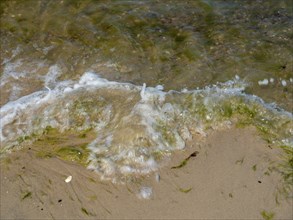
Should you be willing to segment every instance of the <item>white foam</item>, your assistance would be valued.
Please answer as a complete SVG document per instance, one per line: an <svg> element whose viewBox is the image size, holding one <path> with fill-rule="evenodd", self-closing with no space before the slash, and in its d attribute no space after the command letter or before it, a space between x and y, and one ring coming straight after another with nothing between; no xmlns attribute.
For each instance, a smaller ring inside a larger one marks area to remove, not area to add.
<svg viewBox="0 0 293 220"><path fill-rule="evenodd" d="M24 59L17 59L16 61L10 62L5 63L3 69L3 74L1 75L0 82L0 86L1 90L5 85L5 91L8 92L9 97L9 101L12 101L17 99L20 98L24 90L30 90L32 89L29 84L30 81L33 80L35 85L40 84L44 81L45 77L40 74L39 71L46 65L44 61L37 61L26 63L29 62Z"/></svg>
<svg viewBox="0 0 293 220"><path fill-rule="evenodd" d="M141 187L140 192L139 190L138 198L143 199L150 199L152 195L152 188L150 187Z"/></svg>
<svg viewBox="0 0 293 220"><path fill-rule="evenodd" d="M58 65L54 65L50 67L48 72L45 77L44 82L44 83L46 87L51 87L49 86L53 87L56 83L57 78L60 76L61 76L62 72Z"/></svg>
<svg viewBox="0 0 293 220"><path fill-rule="evenodd" d="M269 81L268 79L265 79L258 81L258 84L262 86L264 85L268 85Z"/></svg>
<svg viewBox="0 0 293 220"><path fill-rule="evenodd" d="M164 86L162 85L157 85L155 88L158 90L163 91L164 90Z"/></svg>
<svg viewBox="0 0 293 220"><path fill-rule="evenodd" d="M22 66L22 60L17 60L17 61L13 63L9 63L5 64L3 73L1 77L0 84L1 87L8 83L9 79L10 78L17 79L21 76L25 76L25 73L19 72L16 70L21 64Z"/></svg>
<svg viewBox="0 0 293 220"><path fill-rule="evenodd" d="M286 80L281 80L281 82L282 86L286 87L287 85L287 84Z"/></svg>
<svg viewBox="0 0 293 220"><path fill-rule="evenodd" d="M74 89L70 87L65 87L67 88L64 88L63 92L66 93L68 93L72 91Z"/></svg>
<svg viewBox="0 0 293 220"><path fill-rule="evenodd" d="M97 75L91 72L87 72L80 78L79 83L79 85L86 85L101 86L105 86L111 83L108 80L101 78Z"/></svg>
<svg viewBox="0 0 293 220"><path fill-rule="evenodd" d="M156 100L160 102L163 102L165 99L166 92L162 91L163 90L163 86L159 85L155 87L146 87L146 86L145 82L141 88L140 97L141 95L141 101L143 102L147 102Z"/></svg>

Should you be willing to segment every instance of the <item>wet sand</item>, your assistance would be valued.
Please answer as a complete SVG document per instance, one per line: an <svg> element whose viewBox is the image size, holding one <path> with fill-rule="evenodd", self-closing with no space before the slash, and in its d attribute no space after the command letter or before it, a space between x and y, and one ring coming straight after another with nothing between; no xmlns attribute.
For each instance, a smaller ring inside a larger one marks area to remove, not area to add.
<svg viewBox="0 0 293 220"><path fill-rule="evenodd" d="M277 191L282 188L281 177L273 168L280 160L280 151L272 148L256 134L253 128L234 129L212 132L205 140L198 141L195 137L184 151L175 153L172 157L158 173L126 184L115 184L105 181L100 181L97 174L78 165L55 158L41 159L36 157L34 149L28 147L12 153L5 159L1 160L1 219L263 219L265 215L274 215L274 219L292 219L293 214L292 205L292 199L285 199ZM152 196L148 199L140 199L138 194L141 187L152 187ZM179 165L195 151L199 152L189 159L185 165L180 168L173 168ZM72 180L68 184L64 180L71 174Z"/></svg>

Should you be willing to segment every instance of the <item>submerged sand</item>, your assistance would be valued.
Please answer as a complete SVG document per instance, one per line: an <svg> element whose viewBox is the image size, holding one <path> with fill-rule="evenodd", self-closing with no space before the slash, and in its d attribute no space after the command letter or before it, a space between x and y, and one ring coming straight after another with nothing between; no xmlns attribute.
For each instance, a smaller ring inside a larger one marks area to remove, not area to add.
<svg viewBox="0 0 293 220"><path fill-rule="evenodd" d="M175 153L172 157L159 172L133 181L126 184L114 184L108 181L101 181L97 174L79 165L64 161L57 158L40 158L36 157L35 149L29 147L13 152L1 161L1 219L260 219L273 217L273 219L293 219L292 197L286 199L280 191L282 187L282 177L274 168L280 161L280 150L271 147L257 135L255 130L251 128L236 128L221 131L213 132L204 140L198 140L194 139L184 151ZM149 199L138 198L141 187L148 187L152 189L152 193ZM195 151L199 152L189 159L185 165L180 168L174 168ZM68 176L72 176L72 180L68 184L64 181Z"/></svg>

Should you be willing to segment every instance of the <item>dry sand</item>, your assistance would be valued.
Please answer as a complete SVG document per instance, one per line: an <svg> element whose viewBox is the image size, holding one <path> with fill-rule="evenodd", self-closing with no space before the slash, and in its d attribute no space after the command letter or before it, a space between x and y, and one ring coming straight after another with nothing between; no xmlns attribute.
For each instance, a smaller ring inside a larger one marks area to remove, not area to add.
<svg viewBox="0 0 293 220"><path fill-rule="evenodd" d="M282 199L278 192L281 186L281 178L278 173L270 170L279 160L279 151L271 148L259 137L255 134L255 130L250 128L243 129L232 129L211 133L206 140L191 143L186 150L174 154L171 159L160 171L160 182L157 175L151 175L139 181L123 185L119 185L100 181L96 174L78 165L62 161L57 158L42 159L36 158L34 151L27 148L9 154L10 159L1 160L1 219L85 219L89 218L96 219L263 219L261 212L274 213L274 219L292 219L293 214L292 205L292 199ZM150 199L139 199L137 195L141 187L152 187L152 195ZM198 156L190 158L184 167L176 169L170 169L179 164L194 151L199 151ZM69 184L64 181L69 174L73 177Z"/></svg>

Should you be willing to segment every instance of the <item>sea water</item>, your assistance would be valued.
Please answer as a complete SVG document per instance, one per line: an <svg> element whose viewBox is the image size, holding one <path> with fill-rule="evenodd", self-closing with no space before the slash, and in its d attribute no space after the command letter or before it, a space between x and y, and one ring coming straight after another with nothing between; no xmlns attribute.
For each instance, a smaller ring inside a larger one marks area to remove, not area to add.
<svg viewBox="0 0 293 220"><path fill-rule="evenodd" d="M69 132L81 133L94 132L94 138L85 146L88 152L85 164L102 178L116 182L125 180L128 176L146 175L157 171L163 162L172 152L185 149L190 141L197 142L196 137L207 135L209 130L225 129L235 125L251 125L256 127L268 142L277 145L292 146L293 126L292 113L292 59L292 5L290 1L169 1L74 1L65 0L61 1L1 1L1 92L0 109L1 125L0 129L2 157L14 147L37 141L50 129L54 129L59 136ZM150 191L143 189L141 195L149 197Z"/></svg>

